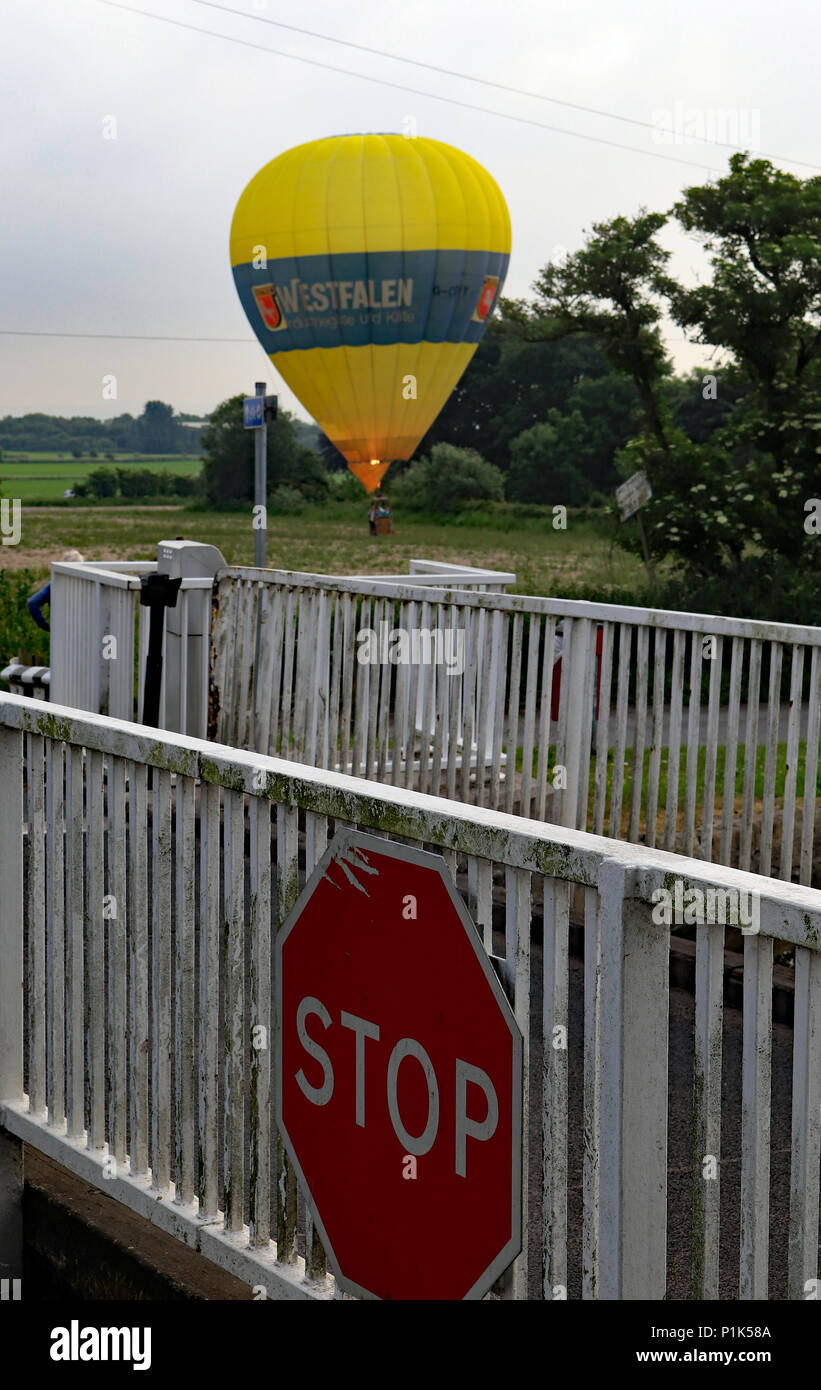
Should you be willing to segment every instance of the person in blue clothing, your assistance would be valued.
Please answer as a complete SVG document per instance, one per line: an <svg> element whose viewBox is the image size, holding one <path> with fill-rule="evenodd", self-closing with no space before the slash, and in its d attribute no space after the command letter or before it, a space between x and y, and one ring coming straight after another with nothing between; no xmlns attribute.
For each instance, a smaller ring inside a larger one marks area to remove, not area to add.
<svg viewBox="0 0 821 1390"><path fill-rule="evenodd" d="M30 614L37 626L46 631L50 631L50 626L43 614L42 610L44 606L50 606L50 587L50 581L27 600L27 607ZM64 552L61 558L62 562L82 562L84 557L78 550L71 549Z"/></svg>

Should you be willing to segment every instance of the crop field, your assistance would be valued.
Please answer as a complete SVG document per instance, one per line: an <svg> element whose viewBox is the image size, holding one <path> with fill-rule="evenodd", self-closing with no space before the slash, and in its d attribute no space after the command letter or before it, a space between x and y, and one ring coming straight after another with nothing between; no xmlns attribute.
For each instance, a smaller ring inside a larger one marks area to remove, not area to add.
<svg viewBox="0 0 821 1390"><path fill-rule="evenodd" d="M132 466L156 472L167 472L195 477L201 469L201 459L197 456L142 457L131 455L116 456L112 461L103 457L83 459L77 459L52 453L9 457L0 460L0 495L8 498L19 497L23 503L56 500L62 499L64 492L88 477L91 472L100 467L114 468Z"/></svg>

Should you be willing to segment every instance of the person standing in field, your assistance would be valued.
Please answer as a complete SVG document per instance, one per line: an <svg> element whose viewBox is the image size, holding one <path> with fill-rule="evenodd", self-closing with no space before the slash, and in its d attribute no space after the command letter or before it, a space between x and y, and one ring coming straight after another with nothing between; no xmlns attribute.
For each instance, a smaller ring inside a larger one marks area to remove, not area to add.
<svg viewBox="0 0 821 1390"><path fill-rule="evenodd" d="M368 511L369 533L371 535L377 535L377 530L376 523L377 507L375 499L371 501Z"/></svg>
<svg viewBox="0 0 821 1390"><path fill-rule="evenodd" d="M392 517L390 505L387 497L381 494L376 501L376 529L378 534L391 534L393 530L391 517Z"/></svg>

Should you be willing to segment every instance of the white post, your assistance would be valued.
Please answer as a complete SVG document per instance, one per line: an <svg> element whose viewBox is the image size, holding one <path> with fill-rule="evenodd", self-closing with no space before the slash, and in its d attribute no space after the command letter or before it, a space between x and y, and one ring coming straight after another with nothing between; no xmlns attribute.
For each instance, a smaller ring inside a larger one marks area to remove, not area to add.
<svg viewBox="0 0 821 1390"><path fill-rule="evenodd" d="M585 697L586 677L587 636L590 624L588 619L565 622L565 640L562 653L564 677L562 695L567 694L566 737L563 760L566 769L567 785L561 799L561 825L576 829L579 816L579 787L585 736L584 720L592 721L592 707L588 707Z"/></svg>
<svg viewBox="0 0 821 1390"><path fill-rule="evenodd" d="M2 908L0 918L0 1112L5 1101L18 1101L23 1095L23 813L22 776L23 736L20 731L0 727L0 787L4 788L0 802L0 884L2 888ZM0 1280L18 1281L22 1276L23 1242L23 1162L21 1141L0 1127ZM19 1286L4 1284L4 1294L13 1298L19 1297Z"/></svg>
<svg viewBox="0 0 821 1390"><path fill-rule="evenodd" d="M664 1299L666 1282L669 927L654 924L649 907L630 896L633 868L618 861L605 861L597 875L601 904L600 1055L599 1250L598 1298L608 1300Z"/></svg>

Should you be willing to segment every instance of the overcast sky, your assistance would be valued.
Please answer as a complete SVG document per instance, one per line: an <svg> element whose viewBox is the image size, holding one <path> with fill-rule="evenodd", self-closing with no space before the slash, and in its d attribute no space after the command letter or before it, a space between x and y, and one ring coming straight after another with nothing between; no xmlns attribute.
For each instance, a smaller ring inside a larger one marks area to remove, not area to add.
<svg viewBox="0 0 821 1390"><path fill-rule="evenodd" d="M409 130L461 147L487 167L504 192L512 219L513 247L505 295L523 298L548 258L580 246L592 222L646 208L668 209L684 187L726 167L729 150L694 141L695 134L756 147L804 178L821 169L818 68L821 10L807 0L722 0L714 4L659 0L363 0L353 5L334 0L226 0L227 9L181 0L122 0L134 13L92 0L0 0L0 413L112 414L141 411L146 399L162 398L179 410L203 413L264 376L283 404L305 416L253 337L233 288L227 238L235 202L250 177L276 154L305 141L341 132ZM668 229L673 271L688 281L705 272L696 243ZM670 325L669 348L681 369L705 359ZM485 80L473 82L333 42L362 45ZM7 336L9 329L49 334L145 335L146 340ZM151 342L151 338L174 337L242 340L238 342ZM571 110L557 101L593 107L630 121ZM118 400L103 399L103 377L116 376ZM494 89L487 81L538 93L552 101ZM266 21L297 25L323 37L312 37ZM367 76L416 90L397 90Z"/></svg>

